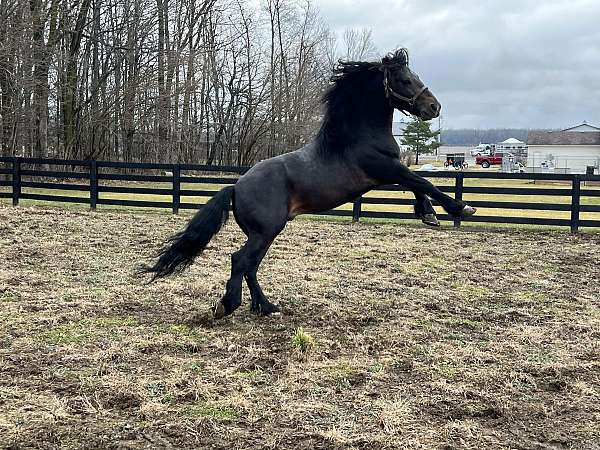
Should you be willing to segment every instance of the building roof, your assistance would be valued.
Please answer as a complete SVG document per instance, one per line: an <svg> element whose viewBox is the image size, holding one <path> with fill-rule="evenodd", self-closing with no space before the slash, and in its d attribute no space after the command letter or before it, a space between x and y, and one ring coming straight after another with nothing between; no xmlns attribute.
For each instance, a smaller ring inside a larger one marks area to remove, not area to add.
<svg viewBox="0 0 600 450"><path fill-rule="evenodd" d="M595 126L591 125L584 121L584 122L578 125L562 130L562 131L577 132L587 132L600 131L600 128Z"/></svg>
<svg viewBox="0 0 600 450"><path fill-rule="evenodd" d="M513 138L509 138L503 141L499 143L501 144L523 144L525 143L517 139Z"/></svg>
<svg viewBox="0 0 600 450"><path fill-rule="evenodd" d="M567 131L530 131L528 137L528 145L600 145L600 131L593 131L582 133Z"/></svg>

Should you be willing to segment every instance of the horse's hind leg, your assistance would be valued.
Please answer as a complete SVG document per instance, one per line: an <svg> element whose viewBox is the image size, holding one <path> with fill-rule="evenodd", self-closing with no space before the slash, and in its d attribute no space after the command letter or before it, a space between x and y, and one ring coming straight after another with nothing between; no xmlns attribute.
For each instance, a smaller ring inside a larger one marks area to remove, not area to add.
<svg viewBox="0 0 600 450"><path fill-rule="evenodd" d="M222 299L215 305L214 314L214 318L218 319L231 314L241 305L242 297L242 283L243 277L247 264L248 241L240 249L232 254L231 261L231 274L226 286L226 291Z"/></svg>
<svg viewBox="0 0 600 450"><path fill-rule="evenodd" d="M214 312L214 317L218 319L231 314L241 305L242 299L242 284L243 278L249 269L253 267L255 261L263 252L265 248L265 240L259 237L251 235L243 246L237 251L232 256L231 276L226 285L226 291L223 297L215 307Z"/></svg>
<svg viewBox="0 0 600 450"><path fill-rule="evenodd" d="M227 284L226 293L220 302L215 306L214 317L217 319L232 313L240 306L242 299L242 283L244 276L246 277L252 298L253 310L266 314L276 311L276 307L267 301L256 279L256 272L261 261L272 242L285 226L287 217L287 206L284 197L272 197L260 203L256 202L257 194L241 189L236 187L236 194L234 202L234 214L236 221L242 230L248 237L246 243L236 252L232 256L232 263L231 276Z"/></svg>
<svg viewBox="0 0 600 450"><path fill-rule="evenodd" d="M250 262L248 270L245 274L246 281L251 295L251 311L252 311L260 315L267 315L279 311L279 307L276 305L268 301L261 288L258 282L257 277L258 268L269 248L273 240L265 240L263 250Z"/></svg>
<svg viewBox="0 0 600 450"><path fill-rule="evenodd" d="M240 249L232 255L232 263L231 276L227 283L225 294L219 303L215 306L214 317L218 319L231 314L241 305L242 297L242 282L244 276L249 287L252 300L251 310L262 315L267 315L279 310L277 306L268 301L262 291L256 277L259 265L266 253L275 236L264 237L262 234L250 233L247 241Z"/></svg>
<svg viewBox="0 0 600 450"><path fill-rule="evenodd" d="M242 177L236 184L232 203L234 216L237 223L248 238L247 243L232 257L232 274L227 286L227 291L220 303L216 305L214 317L218 318L231 313L241 304L242 280L246 277L252 298L253 310L266 314L275 311L276 307L267 301L256 279L256 273L259 265L270 245L278 234L282 231L287 222L289 214L289 200L291 194L285 168L280 166L274 159L272 163L266 162L257 165L247 174Z"/></svg>

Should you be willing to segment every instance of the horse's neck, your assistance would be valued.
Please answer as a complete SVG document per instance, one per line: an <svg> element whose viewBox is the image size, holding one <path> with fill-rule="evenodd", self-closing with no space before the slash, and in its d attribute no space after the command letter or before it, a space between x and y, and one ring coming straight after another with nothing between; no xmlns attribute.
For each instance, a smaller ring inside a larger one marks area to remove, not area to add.
<svg viewBox="0 0 600 450"><path fill-rule="evenodd" d="M371 80L371 84L364 87L359 94L361 96L352 98L341 108L337 108L332 112L328 113L319 133L318 139L321 146L327 149L335 146L345 148L344 152L357 152L369 151L370 147L394 146L395 142L392 133L393 109L385 96L382 83L378 80Z"/></svg>
<svg viewBox="0 0 600 450"><path fill-rule="evenodd" d="M362 121L359 121L360 125L356 128L356 132L363 138L358 140L364 142L366 140L372 141L380 146L383 142L390 141L394 141L392 128L393 114L393 109L388 107L387 98L384 104L374 105L361 111Z"/></svg>
<svg viewBox="0 0 600 450"><path fill-rule="evenodd" d="M390 105L388 100L384 95L382 89L381 92L377 89L377 94L372 96L367 97L360 110L356 112L361 118L359 119L360 127L356 132L366 132L371 135L376 134L382 136L392 136L392 131L393 109Z"/></svg>

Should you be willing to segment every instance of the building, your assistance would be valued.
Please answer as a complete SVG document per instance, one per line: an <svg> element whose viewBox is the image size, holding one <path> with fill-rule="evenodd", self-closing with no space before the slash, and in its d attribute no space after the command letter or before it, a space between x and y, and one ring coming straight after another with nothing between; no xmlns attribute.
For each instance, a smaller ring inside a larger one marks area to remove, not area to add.
<svg viewBox="0 0 600 450"><path fill-rule="evenodd" d="M496 150L519 150L523 151L527 150L527 144L517 139L513 138L509 138L496 144Z"/></svg>
<svg viewBox="0 0 600 450"><path fill-rule="evenodd" d="M559 131L530 131L528 138L528 150L527 169L533 172L546 171L561 173L585 173L590 165L600 170L600 128L585 123Z"/></svg>
<svg viewBox="0 0 600 450"><path fill-rule="evenodd" d="M528 147L526 143L514 138L509 138L505 140L496 144L495 147L495 151L506 153L510 153L516 156L519 162L524 164L527 157Z"/></svg>

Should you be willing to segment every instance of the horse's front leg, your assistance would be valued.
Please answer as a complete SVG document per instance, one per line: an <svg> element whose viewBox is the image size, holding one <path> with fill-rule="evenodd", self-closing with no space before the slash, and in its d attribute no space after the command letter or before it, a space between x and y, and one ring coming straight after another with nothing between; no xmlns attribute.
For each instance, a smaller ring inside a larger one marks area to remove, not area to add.
<svg viewBox="0 0 600 450"><path fill-rule="evenodd" d="M414 210L416 218L420 219L423 223L427 225L436 227L441 226L436 216L436 214L430 199L425 195L418 191L412 191L415 196L415 201Z"/></svg>
<svg viewBox="0 0 600 450"><path fill-rule="evenodd" d="M461 201L458 201L444 193L426 179L410 170L396 158L390 157L386 157L382 155L380 158L375 158L365 163L365 171L372 177L378 180L383 184L399 184L413 191L434 199L452 216L458 218L465 218L474 214L477 210Z"/></svg>

